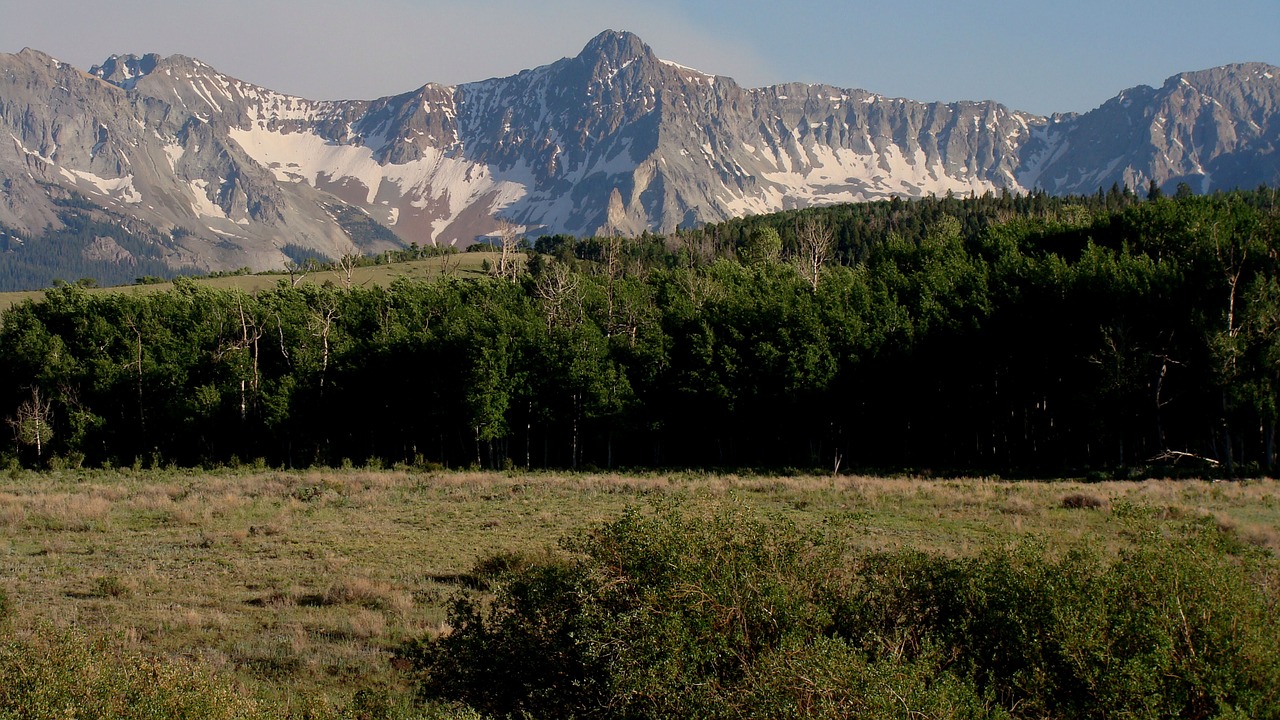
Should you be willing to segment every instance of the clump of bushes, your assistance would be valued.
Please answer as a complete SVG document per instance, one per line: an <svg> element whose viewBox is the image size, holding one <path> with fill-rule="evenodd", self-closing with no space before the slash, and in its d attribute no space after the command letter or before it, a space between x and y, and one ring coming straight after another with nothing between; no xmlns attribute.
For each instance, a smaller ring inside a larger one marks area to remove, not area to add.
<svg viewBox="0 0 1280 720"><path fill-rule="evenodd" d="M947 558L913 552L847 553L778 519L768 521L738 512L701 517L666 506L652 513L636 512L565 541L559 551L526 561L509 558L481 563L496 595L489 603L460 596L450 614L451 633L404 646L400 659L415 670L424 698L462 702L486 715L544 717L873 718L1280 717L1280 593L1275 562L1200 519L1171 529L1143 513L1117 508L1136 542L1116 559L1083 549L1058 554L1034 543L966 558Z"/></svg>
<svg viewBox="0 0 1280 720"><path fill-rule="evenodd" d="M29 640L9 639L0 644L0 717L12 720L61 717L86 719L154 720L187 718L204 720L269 718L268 714L233 684L216 678L187 662L153 660L112 647L107 639L91 639L75 631L46 628L39 636Z"/></svg>
<svg viewBox="0 0 1280 720"><path fill-rule="evenodd" d="M31 637L0 640L0 717L4 720L44 720L48 718L75 718L79 720L349 720L482 720L474 710L455 703L418 703L399 688L372 683L339 702L323 696L301 695L266 701L257 698L228 675L219 674L188 660L147 657L122 647L111 638L90 636L78 630L46 627Z"/></svg>

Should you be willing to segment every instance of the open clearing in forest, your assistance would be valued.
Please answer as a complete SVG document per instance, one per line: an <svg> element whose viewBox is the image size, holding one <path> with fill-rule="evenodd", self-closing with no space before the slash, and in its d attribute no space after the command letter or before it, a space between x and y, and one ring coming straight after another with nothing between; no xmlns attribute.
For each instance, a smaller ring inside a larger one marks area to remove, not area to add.
<svg viewBox="0 0 1280 720"><path fill-rule="evenodd" d="M446 273L464 277L474 277L483 274L484 262L496 263L501 253L493 252L468 252L408 261L357 267L352 269L350 284L354 286L387 286L398 279L435 279ZM343 288L347 281L346 273L339 269L326 269L296 274L292 277L286 273L229 275L196 278L194 282L207 287L223 289L238 289L250 294L274 288L282 281L289 283L301 276L299 284L323 285L327 282ZM170 290L173 286L171 282L88 289L92 293L128 292L149 293ZM44 290L32 291L0 292L0 311L29 299L38 300L43 298Z"/></svg>
<svg viewBox="0 0 1280 720"><path fill-rule="evenodd" d="M1280 554L1280 485L1275 481L1014 482L991 479L742 476L698 473L604 474L439 473L352 469L334 470L116 471L10 472L0 483L0 586L13 601L13 632L36 633L46 624L77 624L92 633L108 633L146 653L190 657L220 672L236 673L268 695L301 693L342 695L370 678L390 677L388 653L403 640L442 631L450 598L468 590L468 574L477 560L497 552L535 549L632 508L674 502L697 513L735 506L819 530L848 548L912 549L949 554L965 554L1037 538L1052 550L1085 542L1112 552L1133 541L1112 509L1128 502L1172 521L1207 515L1245 541Z"/></svg>

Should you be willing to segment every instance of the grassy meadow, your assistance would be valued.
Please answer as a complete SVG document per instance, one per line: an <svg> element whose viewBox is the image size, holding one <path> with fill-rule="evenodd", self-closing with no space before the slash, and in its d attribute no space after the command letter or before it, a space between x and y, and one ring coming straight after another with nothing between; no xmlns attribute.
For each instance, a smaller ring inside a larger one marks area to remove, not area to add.
<svg viewBox="0 0 1280 720"><path fill-rule="evenodd" d="M481 275L485 260L495 264L500 252L468 252L415 260L357 267L352 269L350 281L351 286L387 286L398 279L436 279L447 273L464 277ZM287 273L277 272L197 278L195 282L203 286L219 289L237 289L250 294L275 287L283 280L290 283L291 279ZM322 285L327 282L343 288L347 282L346 273L339 269L323 269L293 276L301 284ZM92 293L130 292L149 293L172 290L172 282L88 289ZM45 296L43 290L31 291L0 292L0 311L29 299L40 300Z"/></svg>
<svg viewBox="0 0 1280 720"><path fill-rule="evenodd" d="M363 687L407 694L405 682L390 665L391 652L406 640L447 633L447 606L458 593L476 593L470 574L478 561L502 552L527 552L617 517L628 508L651 509L673 503L696 513L734 509L820 531L842 548L912 550L963 557L1037 538L1054 552L1083 544L1112 553L1135 541L1114 509L1141 506L1169 522L1205 516L1246 543L1280 554L1280 485L1275 481L1014 482L996 479L945 479L802 476L782 477L700 473L610 474L540 474L359 469L285 471L244 469L215 471L83 470L39 473L13 470L0 483L0 589L10 600L7 634L30 640L70 626L139 654L189 662L217 676L232 678L275 707L340 707Z"/></svg>

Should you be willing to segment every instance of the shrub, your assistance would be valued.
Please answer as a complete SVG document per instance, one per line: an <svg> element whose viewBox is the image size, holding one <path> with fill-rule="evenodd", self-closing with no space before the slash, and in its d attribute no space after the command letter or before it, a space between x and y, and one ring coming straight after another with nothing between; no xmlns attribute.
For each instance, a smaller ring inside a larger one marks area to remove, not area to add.
<svg viewBox="0 0 1280 720"><path fill-rule="evenodd" d="M142 720L181 719L220 720L266 718L266 714L235 685L214 678L187 662L154 660L113 648L105 639L92 640L77 632L44 628L40 635L29 641L8 640L0 644L0 717L16 720L72 716L84 720Z"/></svg>
<svg viewBox="0 0 1280 720"><path fill-rule="evenodd" d="M1061 504L1064 509L1098 509L1104 506L1104 501L1100 498L1094 495L1082 493L1071 493L1064 497Z"/></svg>
<svg viewBox="0 0 1280 720"><path fill-rule="evenodd" d="M95 578L89 594L95 597L104 598L128 598L132 593L132 588L130 584L118 576L114 575L106 575Z"/></svg>
<svg viewBox="0 0 1280 720"><path fill-rule="evenodd" d="M416 642L401 649L401 655L419 670L425 697L462 700L485 714L505 715L524 711L536 717L553 716L558 708L595 707L605 700L607 689L602 681L607 667L588 648L592 618L584 603L598 588L586 586L586 575L567 563L531 567L499 592L499 598L489 611L467 598L457 599L448 617L454 631L436 640Z"/></svg>
<svg viewBox="0 0 1280 720"><path fill-rule="evenodd" d="M784 645L755 663L743 687L744 693L733 701L730 716L746 718L874 718L933 718L940 720L1007 717L1006 713L984 699L971 682L946 669L947 659L933 647L913 657L889 655L874 660L842 639L820 636L806 643Z"/></svg>
<svg viewBox="0 0 1280 720"><path fill-rule="evenodd" d="M693 717L723 704L721 694L743 679L755 658L789 636L803 637L819 631L828 622L814 598L818 576L814 571L834 563L816 561L821 552L816 540L789 528L786 532L739 514L707 518L685 517L669 508L649 518L630 511L619 520L566 541L560 554L533 564L502 559L482 562L479 574L496 583L496 600L488 610L465 598L457 600L449 618L454 631L438 640L415 643L403 652L420 671L425 695L461 699L482 712L498 715L528 713L537 716L591 714L608 705L621 715ZM514 568L494 578L493 566Z"/></svg>
<svg viewBox="0 0 1280 720"><path fill-rule="evenodd" d="M790 524L734 513L710 517L687 516L668 506L649 516L633 511L612 523L568 539L554 555L492 558L478 566L495 591L492 604L461 596L450 613L451 634L407 645L400 654L417 671L425 698L458 700L493 716L574 717L1004 717L1280 718L1280 594L1275 563L1204 519L1170 527L1127 507L1116 508L1135 544L1111 561L1084 548L1055 553L1034 542L962 559L907 552L838 555Z"/></svg>
<svg viewBox="0 0 1280 720"><path fill-rule="evenodd" d="M1139 518L1134 521L1138 543L1109 564L1089 551L1076 549L1055 559L1035 544L964 559L888 554L856 559L850 584L833 601L837 633L854 641L872 657L919 657L932 647L955 659L978 690L1022 717L1136 716L1161 718L1210 717L1234 708L1250 717L1280 717L1280 656L1275 567L1204 519L1168 531Z"/></svg>
<svg viewBox="0 0 1280 720"><path fill-rule="evenodd" d="M1094 611L1088 626L1067 635L1062 652L1096 706L1161 717L1209 717L1236 712L1252 718L1280 718L1280 624L1277 620L1277 587L1273 570L1262 554L1219 530L1209 517L1182 524L1171 534L1151 525L1143 526L1142 542L1105 570L1098 594L1086 607Z"/></svg>

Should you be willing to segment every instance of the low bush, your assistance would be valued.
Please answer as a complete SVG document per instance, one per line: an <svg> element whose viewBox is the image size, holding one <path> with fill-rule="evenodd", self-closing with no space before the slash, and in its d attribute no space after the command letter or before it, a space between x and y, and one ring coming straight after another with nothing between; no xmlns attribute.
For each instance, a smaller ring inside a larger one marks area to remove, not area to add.
<svg viewBox="0 0 1280 720"><path fill-rule="evenodd" d="M1280 718L1280 626L1275 613L1278 595L1273 565L1206 522L1192 522L1169 534L1148 528L1134 547L1109 563L1084 549L1068 552L1056 559L1034 544L968 559L946 560L919 556L883 555L859 559L837 612L836 635L859 639L874 656L901 654L915 658L927 647L940 647L956 662L951 667L1017 717L1092 717L1209 718L1239 712L1250 718Z"/></svg>
<svg viewBox="0 0 1280 720"><path fill-rule="evenodd" d="M1065 496L1062 501L1061 506L1065 509L1097 509L1102 508L1105 504L1103 500L1095 495L1083 493L1072 493Z"/></svg>
<svg viewBox="0 0 1280 720"><path fill-rule="evenodd" d="M1005 713L983 698L972 683L945 668L950 660L934 647L913 657L886 655L874 659L842 638L819 636L801 644L786 643L756 662L742 684L742 695L728 698L722 716L766 719L813 718L834 720L848 718L885 718L953 720L1006 717Z"/></svg>
<svg viewBox="0 0 1280 720"><path fill-rule="evenodd" d="M398 687L372 682L341 703L323 696L302 694L268 700L258 699L232 679L186 660L151 658L123 649L110 638L92 637L77 630L46 627L33 637L0 640L0 720L44 720L50 718L73 718L87 720L482 720L473 709L450 702L417 703L412 696Z"/></svg>
<svg viewBox="0 0 1280 720"><path fill-rule="evenodd" d="M187 662L150 659L114 648L107 640L89 638L75 631L46 628L33 640L6 639L0 646L0 718L15 720L73 717L83 720L161 720L189 718L203 720L269 718L268 714L233 684L215 678Z"/></svg>
<svg viewBox="0 0 1280 720"><path fill-rule="evenodd" d="M498 598L489 608L464 597L455 602L449 621L455 630L437 640L417 642L401 651L421 672L425 695L461 699L483 712L498 715L528 713L538 717L611 714L619 716L702 716L723 704L723 694L745 679L756 657L788 638L804 638L820 631L830 623L816 597L824 579L821 572L835 567L815 537L785 531L739 514L690 519L670 510L648 518L635 511L612 523L566 541L560 553L535 562L484 561L478 575L487 576ZM513 567L509 573L494 575L493 565Z"/></svg>
<svg viewBox="0 0 1280 720"><path fill-rule="evenodd" d="M95 597L104 598L128 598L133 594L133 588L131 583L116 575L107 575L97 577L93 580L89 594Z"/></svg>
<svg viewBox="0 0 1280 720"><path fill-rule="evenodd" d="M766 521L737 512L703 518L666 507L647 515L633 510L614 522L566 540L558 551L535 561L490 560L482 563L495 595L490 604L460 596L450 614L451 633L409 644L399 654L416 672L424 698L459 701L493 716L608 718L688 717L1205 718L1280 718L1280 595L1275 562L1203 520L1172 526L1123 506L1116 511L1135 543L1117 558L1105 558L1085 548L1056 553L1034 543L962 559L903 552L844 555L781 520Z"/></svg>

